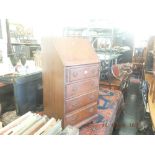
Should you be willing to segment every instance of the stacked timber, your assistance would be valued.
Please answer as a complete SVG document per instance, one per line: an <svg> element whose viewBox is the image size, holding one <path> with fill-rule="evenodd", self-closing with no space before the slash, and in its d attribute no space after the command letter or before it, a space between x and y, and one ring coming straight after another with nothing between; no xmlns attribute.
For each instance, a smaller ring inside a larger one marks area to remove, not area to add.
<svg viewBox="0 0 155 155"><path fill-rule="evenodd" d="M2 127L2 122L0 122L0 130Z"/></svg>
<svg viewBox="0 0 155 155"><path fill-rule="evenodd" d="M54 117L50 118L49 118L45 115L41 116L40 114L32 113L33 112L29 112L27 113L15 120L4 127L0 129L0 135L78 135L79 133L79 129L76 128L71 126L67 126L63 131L62 129L62 124L61 126L62 121L58 119L57 121Z"/></svg>

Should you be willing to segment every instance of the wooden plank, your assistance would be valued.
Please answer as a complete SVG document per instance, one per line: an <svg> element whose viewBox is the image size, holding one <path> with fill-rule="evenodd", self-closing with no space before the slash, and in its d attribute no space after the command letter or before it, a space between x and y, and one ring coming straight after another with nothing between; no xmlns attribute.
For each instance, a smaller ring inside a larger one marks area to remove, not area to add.
<svg viewBox="0 0 155 155"><path fill-rule="evenodd" d="M49 126L49 128L41 135L56 135L60 133L61 133L62 129L62 121L60 120L58 120L54 126Z"/></svg>
<svg viewBox="0 0 155 155"><path fill-rule="evenodd" d="M44 125L45 125L45 122L46 124L48 119L47 116L43 116L39 121L34 124L27 130L22 134L25 135L32 135L37 131Z"/></svg>
<svg viewBox="0 0 155 155"><path fill-rule="evenodd" d="M40 135L50 126L54 126L56 123L56 119L55 118L51 118L48 122L35 133L33 134L36 135Z"/></svg>
<svg viewBox="0 0 155 155"><path fill-rule="evenodd" d="M18 125L19 124L24 120L28 118L28 117L33 115L32 112L27 112L27 113L17 119L6 126L1 129L0 130L0 135L4 134L6 132L12 128Z"/></svg>
<svg viewBox="0 0 155 155"><path fill-rule="evenodd" d="M37 122L36 115L37 114L33 114L31 115L24 120L25 121L20 122L20 124L19 124L14 127L10 129L6 132L5 131L4 135L19 135L23 133L21 132L24 132L31 124L35 123L36 120Z"/></svg>
<svg viewBox="0 0 155 155"><path fill-rule="evenodd" d="M0 130L2 127L2 122L0 122Z"/></svg>
<svg viewBox="0 0 155 155"><path fill-rule="evenodd" d="M24 121L20 124L18 125L19 126L14 129L12 134L10 135L21 135L22 134L27 130L34 124L40 120L41 118L41 116L37 114L32 115L29 119L28 119Z"/></svg>

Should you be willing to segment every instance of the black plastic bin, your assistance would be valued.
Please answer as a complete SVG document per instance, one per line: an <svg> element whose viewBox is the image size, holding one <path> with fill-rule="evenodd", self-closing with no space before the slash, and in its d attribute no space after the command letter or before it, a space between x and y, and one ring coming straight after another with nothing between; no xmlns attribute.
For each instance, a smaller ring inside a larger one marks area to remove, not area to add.
<svg viewBox="0 0 155 155"><path fill-rule="evenodd" d="M22 115L29 111L36 111L38 106L41 104L43 104L42 85L42 73L40 72L36 72L38 73L34 73L19 77L14 80L13 84L14 90L14 94L16 109L18 115Z"/></svg>
<svg viewBox="0 0 155 155"><path fill-rule="evenodd" d="M8 106L10 108L11 105L14 105L13 94L13 85L11 84L7 84L1 87L0 88L0 99L1 113L3 113L8 110Z"/></svg>

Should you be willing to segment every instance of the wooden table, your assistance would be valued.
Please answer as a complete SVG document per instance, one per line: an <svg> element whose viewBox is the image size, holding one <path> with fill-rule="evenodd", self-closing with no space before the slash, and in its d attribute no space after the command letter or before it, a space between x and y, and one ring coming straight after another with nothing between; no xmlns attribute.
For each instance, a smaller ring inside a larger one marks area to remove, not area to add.
<svg viewBox="0 0 155 155"><path fill-rule="evenodd" d="M1 83L0 81L0 87L3 87L7 85L8 84Z"/></svg>
<svg viewBox="0 0 155 155"><path fill-rule="evenodd" d="M100 85L104 85L104 87L105 87L116 90L120 90L120 87L121 81L116 79L114 80L112 80L111 83L104 81L100 81L99 85L100 83Z"/></svg>

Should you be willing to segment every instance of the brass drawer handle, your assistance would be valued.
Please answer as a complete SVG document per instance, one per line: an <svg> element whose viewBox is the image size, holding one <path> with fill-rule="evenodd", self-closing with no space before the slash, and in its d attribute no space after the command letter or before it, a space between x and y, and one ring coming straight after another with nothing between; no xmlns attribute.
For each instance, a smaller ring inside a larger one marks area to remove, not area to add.
<svg viewBox="0 0 155 155"><path fill-rule="evenodd" d="M97 70L93 69L90 71L94 74L96 74L96 71Z"/></svg>
<svg viewBox="0 0 155 155"><path fill-rule="evenodd" d="M77 72L73 72L73 77L77 77L78 75L78 73Z"/></svg>
<svg viewBox="0 0 155 155"><path fill-rule="evenodd" d="M91 83L92 87L92 88L97 89L99 88L99 83L98 85L97 81L92 81L92 85Z"/></svg>
<svg viewBox="0 0 155 155"><path fill-rule="evenodd" d="M93 84L91 84L94 88L96 86L96 82L92 81L91 83Z"/></svg>
<svg viewBox="0 0 155 155"><path fill-rule="evenodd" d="M94 100L95 96L96 95L89 95L88 97L90 101Z"/></svg>
<svg viewBox="0 0 155 155"><path fill-rule="evenodd" d="M77 86L74 86L72 89L73 94L74 93L78 90Z"/></svg>
<svg viewBox="0 0 155 155"><path fill-rule="evenodd" d="M88 110L90 114L91 113L94 111L94 108L91 108Z"/></svg>
<svg viewBox="0 0 155 155"><path fill-rule="evenodd" d="M69 121L75 121L77 118L77 116L73 116L69 118Z"/></svg>
<svg viewBox="0 0 155 155"><path fill-rule="evenodd" d="M79 104L79 102L75 102L71 105L74 107L77 107Z"/></svg>

